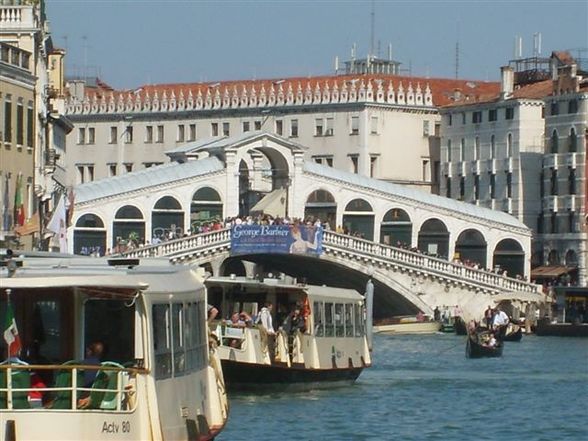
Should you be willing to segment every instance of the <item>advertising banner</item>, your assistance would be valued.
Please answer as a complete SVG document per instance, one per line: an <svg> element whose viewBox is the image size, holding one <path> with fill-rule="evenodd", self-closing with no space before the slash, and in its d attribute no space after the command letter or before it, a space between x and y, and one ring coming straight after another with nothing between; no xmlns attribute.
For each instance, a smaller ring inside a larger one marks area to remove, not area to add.
<svg viewBox="0 0 588 441"><path fill-rule="evenodd" d="M233 227L231 233L231 254L235 255L240 254L305 254L318 255L322 253L323 228L319 226L297 225L256 225L240 224Z"/></svg>

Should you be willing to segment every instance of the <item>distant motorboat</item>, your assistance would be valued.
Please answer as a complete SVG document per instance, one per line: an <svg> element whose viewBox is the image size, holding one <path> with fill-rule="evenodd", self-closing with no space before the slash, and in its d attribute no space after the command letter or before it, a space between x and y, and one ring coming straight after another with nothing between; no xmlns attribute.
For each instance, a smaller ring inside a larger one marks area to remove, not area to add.
<svg viewBox="0 0 588 441"><path fill-rule="evenodd" d="M374 326L373 329L375 333L390 334L433 334L439 331L441 324L440 322L426 319L419 321L416 316L397 316L390 318L377 321Z"/></svg>

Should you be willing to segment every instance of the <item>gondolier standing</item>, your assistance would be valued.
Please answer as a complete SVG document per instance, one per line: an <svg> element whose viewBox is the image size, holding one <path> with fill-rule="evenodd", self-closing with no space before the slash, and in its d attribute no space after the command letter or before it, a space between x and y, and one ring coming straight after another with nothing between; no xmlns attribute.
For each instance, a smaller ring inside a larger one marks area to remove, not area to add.
<svg viewBox="0 0 588 441"><path fill-rule="evenodd" d="M503 340L506 333L506 329L509 322L509 318L507 314L503 311L502 311L500 307L497 307L497 310L494 316L493 321L493 327L496 336L499 340Z"/></svg>

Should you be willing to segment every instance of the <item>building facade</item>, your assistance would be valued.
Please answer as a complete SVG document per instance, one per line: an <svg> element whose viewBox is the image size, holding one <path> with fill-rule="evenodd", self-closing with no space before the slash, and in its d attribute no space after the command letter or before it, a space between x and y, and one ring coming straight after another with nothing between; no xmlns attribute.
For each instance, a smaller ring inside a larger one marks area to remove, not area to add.
<svg viewBox="0 0 588 441"><path fill-rule="evenodd" d="M430 192L437 192L439 106L454 101L456 96L472 97L498 90L498 84L472 81L415 78L386 74L367 74L358 73L323 77L185 84L150 85L127 91L115 91L99 81L90 83L71 81L67 113L76 128L67 138L67 166L69 183L73 185L143 169L169 161L164 153L189 143L211 138L216 139L259 131L271 132L306 146L306 159L342 170L395 183L422 188Z"/></svg>

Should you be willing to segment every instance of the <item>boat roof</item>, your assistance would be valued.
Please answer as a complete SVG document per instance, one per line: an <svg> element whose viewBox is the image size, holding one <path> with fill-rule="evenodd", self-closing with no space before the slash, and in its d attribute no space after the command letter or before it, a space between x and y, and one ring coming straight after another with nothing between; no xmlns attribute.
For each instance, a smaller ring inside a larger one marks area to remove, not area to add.
<svg viewBox="0 0 588 441"><path fill-rule="evenodd" d="M364 297L356 291L352 289L333 287L327 286L311 285L296 283L292 283L273 278L260 280L244 277L210 277L206 279L205 284L207 287L212 285L233 286L239 285L261 290L274 291L287 293L290 292L301 292L305 293L312 298L320 298L332 300L351 300L356 301L363 300Z"/></svg>

